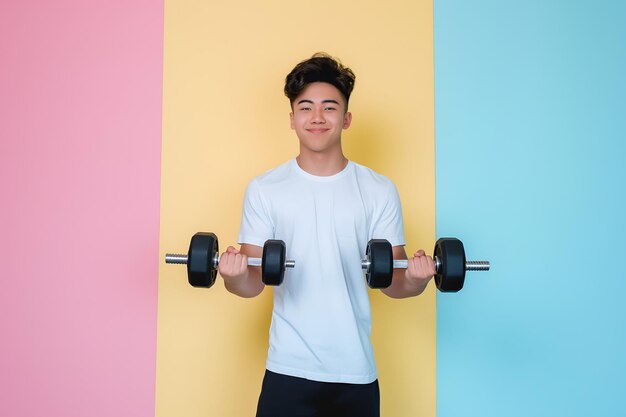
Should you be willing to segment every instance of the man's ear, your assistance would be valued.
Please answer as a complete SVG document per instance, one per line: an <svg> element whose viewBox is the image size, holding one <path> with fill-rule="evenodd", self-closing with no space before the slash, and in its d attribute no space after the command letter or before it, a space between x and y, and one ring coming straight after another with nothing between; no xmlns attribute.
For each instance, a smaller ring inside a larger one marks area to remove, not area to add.
<svg viewBox="0 0 626 417"><path fill-rule="evenodd" d="M290 125L291 129L295 129L294 120L294 113L292 112L290 112Z"/></svg>
<svg viewBox="0 0 626 417"><path fill-rule="evenodd" d="M350 127L352 119L352 115L351 112L346 112L344 116L343 129L347 129Z"/></svg>

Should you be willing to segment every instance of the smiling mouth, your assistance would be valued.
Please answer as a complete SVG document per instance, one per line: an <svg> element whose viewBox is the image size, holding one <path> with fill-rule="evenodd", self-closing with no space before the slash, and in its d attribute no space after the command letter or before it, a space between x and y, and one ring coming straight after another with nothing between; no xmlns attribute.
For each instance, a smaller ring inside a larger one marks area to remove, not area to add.
<svg viewBox="0 0 626 417"><path fill-rule="evenodd" d="M318 128L316 129L307 129L308 132L315 134L323 133L329 130L330 129Z"/></svg>

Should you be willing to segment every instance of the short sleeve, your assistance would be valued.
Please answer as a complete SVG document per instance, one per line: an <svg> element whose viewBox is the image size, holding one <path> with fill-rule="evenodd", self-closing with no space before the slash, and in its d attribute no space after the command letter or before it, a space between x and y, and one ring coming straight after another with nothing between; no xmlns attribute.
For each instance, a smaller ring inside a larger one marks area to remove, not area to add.
<svg viewBox="0 0 626 417"><path fill-rule="evenodd" d="M243 204L242 217L238 239L238 244L249 244L263 247L265 241L274 237L274 230L273 223L263 199L260 185L257 180L252 180L246 190Z"/></svg>
<svg viewBox="0 0 626 417"><path fill-rule="evenodd" d="M403 218L401 204L398 192L394 184L389 180L387 181L385 192L381 193L387 197L381 207L381 211L372 225L372 232L370 238L385 239L389 241L392 246L401 246L405 245Z"/></svg>

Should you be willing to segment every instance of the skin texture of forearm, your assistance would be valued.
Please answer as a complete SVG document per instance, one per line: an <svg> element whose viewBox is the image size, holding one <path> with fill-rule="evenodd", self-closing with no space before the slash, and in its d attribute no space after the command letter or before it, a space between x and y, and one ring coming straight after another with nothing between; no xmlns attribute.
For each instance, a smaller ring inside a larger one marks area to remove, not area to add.
<svg viewBox="0 0 626 417"><path fill-rule="evenodd" d="M389 287L381 289L382 292L389 297L398 299L412 297L420 295L425 289L427 285L427 282L418 286L407 280L405 274L405 269L396 269L393 274L392 283Z"/></svg>
<svg viewBox="0 0 626 417"><path fill-rule="evenodd" d="M244 298L251 298L260 294L263 290L265 286L262 281L259 267L248 267L248 273L244 276L238 279L224 279L225 288L230 292Z"/></svg>

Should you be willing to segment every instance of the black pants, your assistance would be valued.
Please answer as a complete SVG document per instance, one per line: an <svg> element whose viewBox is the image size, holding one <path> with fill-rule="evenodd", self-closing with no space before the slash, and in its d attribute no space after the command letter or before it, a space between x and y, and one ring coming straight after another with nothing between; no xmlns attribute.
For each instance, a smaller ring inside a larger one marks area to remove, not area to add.
<svg viewBox="0 0 626 417"><path fill-rule="evenodd" d="M379 388L377 380L369 384L356 384L320 382L279 374L266 370L263 381L256 417L380 417L380 399Z"/></svg>

